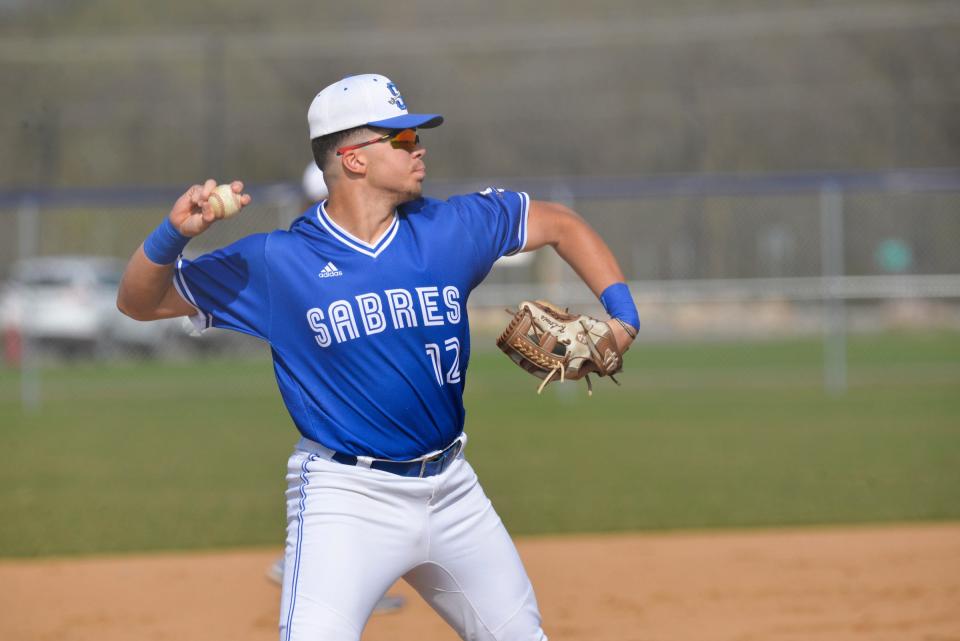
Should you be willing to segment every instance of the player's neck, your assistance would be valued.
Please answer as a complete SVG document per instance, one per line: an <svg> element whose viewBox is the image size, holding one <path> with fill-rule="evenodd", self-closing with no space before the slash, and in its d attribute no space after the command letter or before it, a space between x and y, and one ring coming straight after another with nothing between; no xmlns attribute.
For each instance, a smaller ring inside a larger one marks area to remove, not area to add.
<svg viewBox="0 0 960 641"><path fill-rule="evenodd" d="M376 241L385 232L392 222L396 211L397 204L393 198L380 198L370 194L361 194L356 191L338 191L330 196L324 207L325 212L335 223L355 237L369 243Z"/></svg>

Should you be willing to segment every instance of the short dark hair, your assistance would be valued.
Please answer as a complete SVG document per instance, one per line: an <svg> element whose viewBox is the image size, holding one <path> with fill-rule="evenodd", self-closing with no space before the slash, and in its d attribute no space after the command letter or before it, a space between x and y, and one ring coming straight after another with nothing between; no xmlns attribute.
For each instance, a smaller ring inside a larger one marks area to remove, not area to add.
<svg viewBox="0 0 960 641"><path fill-rule="evenodd" d="M311 143L313 155L317 166L325 173L328 169L328 165L332 160L337 149L345 145L358 132L368 127L361 126L337 132L312 139Z"/></svg>

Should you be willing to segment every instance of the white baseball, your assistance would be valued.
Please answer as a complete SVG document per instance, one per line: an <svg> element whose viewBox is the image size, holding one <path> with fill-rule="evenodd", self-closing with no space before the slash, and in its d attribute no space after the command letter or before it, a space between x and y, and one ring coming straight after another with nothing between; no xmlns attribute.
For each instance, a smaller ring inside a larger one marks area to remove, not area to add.
<svg viewBox="0 0 960 641"><path fill-rule="evenodd" d="M216 219L227 219L233 217L242 210L241 195L234 192L229 184L222 184L217 186L208 198L208 202L213 212Z"/></svg>

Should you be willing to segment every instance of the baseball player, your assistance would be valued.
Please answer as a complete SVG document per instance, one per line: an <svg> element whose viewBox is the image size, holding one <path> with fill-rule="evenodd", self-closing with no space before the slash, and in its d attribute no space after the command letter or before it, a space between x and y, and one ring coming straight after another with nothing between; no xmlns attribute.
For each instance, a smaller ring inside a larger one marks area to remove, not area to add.
<svg viewBox="0 0 960 641"><path fill-rule="evenodd" d="M270 343L278 388L300 437L289 460L286 491L288 522L280 622L280 640L357 641L380 596L401 576L466 640L546 640L533 589L513 544L464 455L466 442L463 396L470 348L466 300L498 257L551 245L601 299L612 318L608 323L621 351L629 345L640 322L619 266L607 246L585 222L563 205L531 200L526 193L491 188L441 201L421 196L426 152L419 135L443 122L441 115L410 113L398 86L380 74L346 77L319 92L307 111L313 153L329 187L329 198L306 211L288 230L252 235L191 261L179 257L188 240L216 224L218 212L207 200L216 185L212 179L189 188L131 258L119 290L118 305L127 315L144 320L188 315L198 328L220 327L250 334ZM521 469L528 451L503 452ZM238 181L230 184L238 195L244 186Z"/></svg>

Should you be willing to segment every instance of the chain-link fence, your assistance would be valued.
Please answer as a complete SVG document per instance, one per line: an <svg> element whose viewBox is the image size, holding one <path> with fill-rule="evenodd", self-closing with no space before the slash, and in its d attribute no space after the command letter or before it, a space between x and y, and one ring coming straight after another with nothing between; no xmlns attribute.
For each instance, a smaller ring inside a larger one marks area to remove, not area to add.
<svg viewBox="0 0 960 641"><path fill-rule="evenodd" d="M677 176L619 179L564 178L433 184L431 192L439 197L494 185L527 190L533 198L566 202L583 215L609 243L621 263L639 306L643 325L640 340L824 335L824 386L836 392L846 388L846 332L960 327L960 169L835 175ZM214 355L265 354L262 344L231 332L214 330L196 338L185 318L143 324L123 316L115 307L116 290L124 260L161 218L177 195L176 190L74 190L0 195L0 267L7 278L0 295L4 363L20 370L20 394L24 406L36 406L41 396L40 371L68 359L110 361L143 357L188 360ZM469 300L472 329L493 334L504 322L503 308L524 299L543 297L601 315L596 299L553 251L545 250L502 259ZM256 205L191 242L186 255L195 256L250 233L286 227L305 208L297 185L275 185L252 189Z"/></svg>

